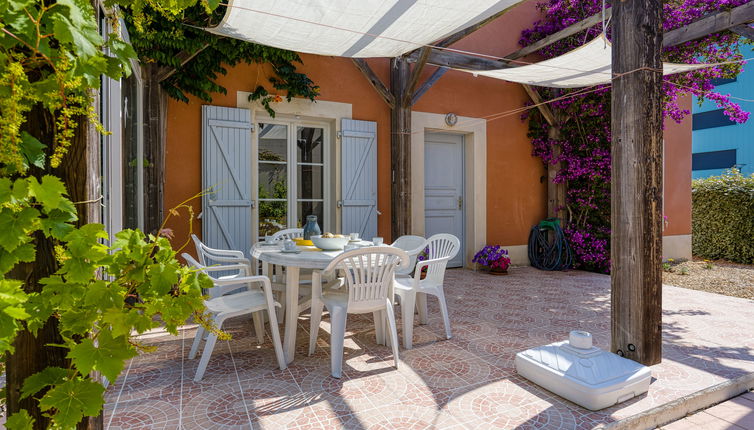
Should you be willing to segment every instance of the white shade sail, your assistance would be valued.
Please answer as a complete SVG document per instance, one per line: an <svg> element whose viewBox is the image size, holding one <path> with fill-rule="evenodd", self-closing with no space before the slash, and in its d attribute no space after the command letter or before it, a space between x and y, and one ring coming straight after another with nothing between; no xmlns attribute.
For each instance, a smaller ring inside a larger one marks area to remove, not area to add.
<svg viewBox="0 0 754 430"><path fill-rule="evenodd" d="M436 41L485 19L518 3L523 0L283 0L229 0L226 14L220 24L207 30L213 33L274 47L312 54L349 57L395 57Z"/></svg>
<svg viewBox="0 0 754 430"><path fill-rule="evenodd" d="M483 71L462 70L467 72L503 80L537 86L560 88L577 88L609 83L612 77L612 53L611 44L603 34L588 43L563 55L534 64L520 67ZM669 75L709 67L707 64L687 64L663 63L663 75Z"/></svg>

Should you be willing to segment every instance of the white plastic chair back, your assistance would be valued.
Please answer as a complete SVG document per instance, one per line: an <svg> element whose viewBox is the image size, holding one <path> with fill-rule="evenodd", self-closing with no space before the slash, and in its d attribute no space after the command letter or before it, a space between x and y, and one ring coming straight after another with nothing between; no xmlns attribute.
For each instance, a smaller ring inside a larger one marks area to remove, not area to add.
<svg viewBox="0 0 754 430"><path fill-rule="evenodd" d="M337 257L325 268L324 273L328 274L336 270L343 270L348 293L348 306L349 312L367 311L385 306L385 300L393 297L393 281L396 268L400 267L405 268L409 262L409 258L406 252L400 249L385 247L367 247L342 253Z"/></svg>
<svg viewBox="0 0 754 430"><path fill-rule="evenodd" d="M303 228L291 228L287 229L281 230L273 234L272 237L273 241L285 241L283 240L298 238L303 237Z"/></svg>
<svg viewBox="0 0 754 430"><path fill-rule="evenodd" d="M236 264L245 262L248 263L248 259L244 256L243 252L235 250L228 250L211 248L206 245L193 233L191 236L194 243L199 261L202 265L207 266L230 264Z"/></svg>
<svg viewBox="0 0 754 430"><path fill-rule="evenodd" d="M447 264L450 260L456 256L460 249L460 240L455 236L451 234L436 234L427 239L428 260L442 260L431 263L427 266L427 274L425 279L434 283L442 284Z"/></svg>
<svg viewBox="0 0 754 430"><path fill-rule="evenodd" d="M396 275L411 275L416 265L418 255L425 249L427 241L424 237L413 235L405 235L400 237L395 241L393 242L391 246L404 250L408 255L410 259L408 267L405 269L396 269Z"/></svg>

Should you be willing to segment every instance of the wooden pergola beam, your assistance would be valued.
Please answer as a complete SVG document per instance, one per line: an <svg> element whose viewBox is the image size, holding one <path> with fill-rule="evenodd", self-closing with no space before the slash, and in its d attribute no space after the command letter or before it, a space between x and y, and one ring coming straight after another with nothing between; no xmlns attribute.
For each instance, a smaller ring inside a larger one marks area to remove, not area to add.
<svg viewBox="0 0 754 430"><path fill-rule="evenodd" d="M742 24L744 25L739 25L731 28L730 30L737 34L738 34L749 39L750 40L754 41L754 28L753 28L746 24Z"/></svg>
<svg viewBox="0 0 754 430"><path fill-rule="evenodd" d="M603 16L601 12L563 29L517 51L503 57L508 60L514 60L526 56L566 38L588 29L597 24L602 22ZM612 8L606 8L604 18L607 19L611 17L612 13Z"/></svg>
<svg viewBox="0 0 754 430"><path fill-rule="evenodd" d="M464 38L488 24L504 14L511 8L507 8L481 21L455 33L445 38L434 44L435 46L442 47L446 47Z"/></svg>
<svg viewBox="0 0 754 430"><path fill-rule="evenodd" d="M412 98L420 77L429 57L431 50L429 47L423 47L420 51L420 55L419 59L415 64L412 71L406 88L404 94L404 98L401 102L410 106L412 103Z"/></svg>
<svg viewBox="0 0 754 430"><path fill-rule="evenodd" d="M353 58L352 60L356 67L361 71L364 76L385 102L390 108L394 107L396 102L395 98L391 92L368 65L364 59L360 58Z"/></svg>
<svg viewBox="0 0 754 430"><path fill-rule="evenodd" d="M679 44L704 37L710 34L732 29L734 27L754 21L754 0L727 11L721 11L708 15L682 27L666 32L663 37L663 47L675 46Z"/></svg>
<svg viewBox="0 0 754 430"><path fill-rule="evenodd" d="M435 84L449 69L445 67L438 67L433 73L412 95L411 105L413 105Z"/></svg>

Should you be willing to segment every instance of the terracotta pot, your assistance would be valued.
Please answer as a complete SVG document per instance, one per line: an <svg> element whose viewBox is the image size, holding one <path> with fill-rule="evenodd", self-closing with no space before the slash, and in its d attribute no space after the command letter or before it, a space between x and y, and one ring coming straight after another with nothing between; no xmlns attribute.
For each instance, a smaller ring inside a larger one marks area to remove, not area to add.
<svg viewBox="0 0 754 430"><path fill-rule="evenodd" d="M493 275L508 275L508 273L507 269L493 268L494 269L489 269L489 273Z"/></svg>

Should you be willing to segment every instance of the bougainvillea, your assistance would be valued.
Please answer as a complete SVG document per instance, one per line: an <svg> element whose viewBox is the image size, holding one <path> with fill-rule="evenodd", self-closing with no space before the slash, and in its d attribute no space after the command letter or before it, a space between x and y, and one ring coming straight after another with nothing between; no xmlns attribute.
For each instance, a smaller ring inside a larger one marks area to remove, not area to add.
<svg viewBox="0 0 754 430"><path fill-rule="evenodd" d="M523 116L529 120L529 136L532 140L534 155L540 157L545 164L561 164L554 181L567 185L566 206L559 209L559 216L567 221L564 230L575 253L577 266L584 269L608 273L610 268L610 190L611 160L610 85L600 87L574 90L540 89L544 99L569 96L549 104L556 114L558 133L552 133L551 127L537 110L530 110ZM745 122L749 115L727 95L715 93L711 79L735 77L742 69L743 63L739 48L739 35L726 31L673 47L665 48L662 61L681 63L725 63L692 72L665 77L663 84L664 117L679 122L691 112L681 102L682 96L693 94L700 101L711 100L732 120L739 123ZM538 5L545 17L521 34L520 44L525 46L600 12L602 8L602 0L549 0ZM750 0L664 0L663 29L667 31L680 27L710 13L744 4ZM602 23L538 51L543 58L551 58L570 51L602 33ZM610 39L610 28L608 20L607 33Z"/></svg>

